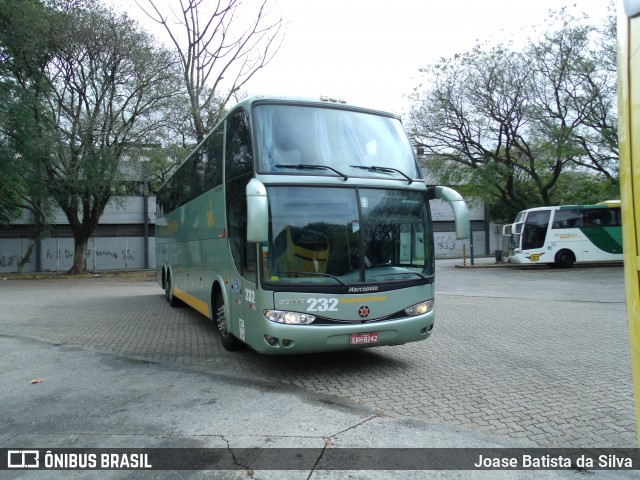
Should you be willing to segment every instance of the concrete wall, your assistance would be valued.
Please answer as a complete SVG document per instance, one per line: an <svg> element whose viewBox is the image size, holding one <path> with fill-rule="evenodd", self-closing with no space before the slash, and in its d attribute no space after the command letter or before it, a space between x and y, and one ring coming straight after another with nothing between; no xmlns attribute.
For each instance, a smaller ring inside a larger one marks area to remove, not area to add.
<svg viewBox="0 0 640 480"><path fill-rule="evenodd" d="M145 265L144 237L99 237L90 239L88 247L87 262L88 271L119 270L128 270L143 269ZM40 255L41 271L63 272L71 268L74 252L74 243L73 238L47 238L41 240L32 253L30 261L25 267L25 272L36 272L37 255ZM28 247L29 239L0 239L0 272L15 272L19 262ZM155 268L155 237L149 237L149 268Z"/></svg>
<svg viewBox="0 0 640 480"><path fill-rule="evenodd" d="M89 240L87 260L87 268L91 271L109 270L140 269L145 268L145 244L143 236L112 236L97 235ZM30 261L25 267L25 272L35 272L39 260L42 271L65 271L71 267L74 253L74 238L62 237L56 239L55 233L49 238L40 239L32 253ZM144 222L144 197L131 197L117 198L108 203L100 220L100 225L124 226L129 225L141 226ZM0 238L0 272L16 272L18 264L29 244L28 238ZM155 239L153 235L153 224L155 224L155 197L147 197L149 230L148 247L148 268L155 268ZM68 224L66 216L60 209L55 209L51 217L52 225L64 226ZM30 217L26 214L14 223L16 225L31 224Z"/></svg>
<svg viewBox="0 0 640 480"><path fill-rule="evenodd" d="M473 232L473 246L469 240L457 240L454 231L446 232L438 231L438 222L454 222L453 211L446 201L434 200L430 202L432 217L435 229L434 236L434 243L436 258L462 258L464 253L470 259L472 247L474 256L495 256L495 250L502 249L502 235L497 234L499 229L501 233L501 227L490 222L488 229L488 236L489 244L487 248L487 234L484 222L484 206L481 202L465 199L468 203L470 221L476 223Z"/></svg>
<svg viewBox="0 0 640 480"><path fill-rule="evenodd" d="M129 197L118 197L110 201L107 205L100 220L100 224L141 224L144 220L144 197L140 196L133 196ZM68 225L68 220L62 209L55 207L49 220L52 225ZM155 225L156 217L156 209L155 196L147 197L148 213L149 222ZM31 223L30 214L25 210L22 218L15 220L13 224L18 225Z"/></svg>

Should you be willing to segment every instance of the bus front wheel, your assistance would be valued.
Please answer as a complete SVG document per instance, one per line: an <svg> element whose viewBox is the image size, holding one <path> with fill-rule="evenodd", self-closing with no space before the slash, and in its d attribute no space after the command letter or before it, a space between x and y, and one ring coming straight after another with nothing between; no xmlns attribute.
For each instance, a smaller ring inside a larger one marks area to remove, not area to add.
<svg viewBox="0 0 640 480"><path fill-rule="evenodd" d="M224 301L221 295L218 295L215 300L215 306L216 324L219 331L221 344L225 350L230 351L238 350L243 347L243 343L236 338L230 331L226 319L224 305Z"/></svg>
<svg viewBox="0 0 640 480"><path fill-rule="evenodd" d="M555 259L555 264L560 268L568 268L573 265L575 261L575 257L573 253L569 250L561 250L556 254Z"/></svg>

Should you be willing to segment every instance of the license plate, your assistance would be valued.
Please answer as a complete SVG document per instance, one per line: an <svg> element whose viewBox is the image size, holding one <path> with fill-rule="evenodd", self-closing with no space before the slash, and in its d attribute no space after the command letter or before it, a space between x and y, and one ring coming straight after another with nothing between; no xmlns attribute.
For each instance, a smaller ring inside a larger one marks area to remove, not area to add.
<svg viewBox="0 0 640 480"><path fill-rule="evenodd" d="M377 343L379 340L379 332L369 332L371 333L366 333L350 334L350 344L355 345Z"/></svg>

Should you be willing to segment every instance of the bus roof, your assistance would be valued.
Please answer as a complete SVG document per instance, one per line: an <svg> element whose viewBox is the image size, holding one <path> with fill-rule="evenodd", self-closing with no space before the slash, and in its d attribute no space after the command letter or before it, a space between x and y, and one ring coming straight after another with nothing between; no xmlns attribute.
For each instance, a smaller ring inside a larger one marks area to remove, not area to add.
<svg viewBox="0 0 640 480"><path fill-rule="evenodd" d="M621 205L621 201L619 200L606 200L598 203L597 205L607 205L607 206L616 208L617 207L619 208Z"/></svg>
<svg viewBox="0 0 640 480"><path fill-rule="evenodd" d="M364 106L351 103L338 97L323 96L323 95L315 97L291 96L261 95L256 95L247 98L232 107L233 109L239 106L248 109L257 104L264 103L281 103L322 106L328 105L369 112L386 116L391 116L400 120L400 116L390 112L369 108Z"/></svg>
<svg viewBox="0 0 640 480"><path fill-rule="evenodd" d="M556 210L581 209L587 209L591 208L595 209L600 208L620 208L621 206L620 200L607 200L591 205L573 205L551 206L534 207L529 209L522 210L520 213L533 211Z"/></svg>

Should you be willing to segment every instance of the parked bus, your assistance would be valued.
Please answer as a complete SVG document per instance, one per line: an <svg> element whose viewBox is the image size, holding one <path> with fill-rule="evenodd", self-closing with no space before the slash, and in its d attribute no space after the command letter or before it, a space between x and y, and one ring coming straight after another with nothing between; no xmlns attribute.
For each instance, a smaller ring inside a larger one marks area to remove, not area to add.
<svg viewBox="0 0 640 480"><path fill-rule="evenodd" d="M640 91L637 87L640 83L640 0L620 0L618 7L618 115L619 119L618 127L622 212L626 298L631 352L631 360L635 391L638 439L640 444L640 261L639 263L640 248L638 243L640 239L640 194L637 183L640 178L640 137L637 132L640 128Z"/></svg>
<svg viewBox="0 0 640 480"><path fill-rule="evenodd" d="M533 208L519 212L513 224L503 226L503 235L510 237L509 260L516 263L527 264L552 264L562 268L570 267L576 262L623 261L620 201L607 201L596 205L576 205Z"/></svg>
<svg viewBox="0 0 640 480"><path fill-rule="evenodd" d="M318 352L397 344L427 339L434 325L434 251L429 199L448 200L454 210L457 238L469 238L469 222L466 204L458 193L446 187L428 187L423 180L411 145L398 118L390 114L356 107L324 97L316 100L256 97L240 102L192 153L158 192L156 234L157 278L171 307L183 302L214 321L225 349L232 350L247 345L259 352L273 354Z"/></svg>

